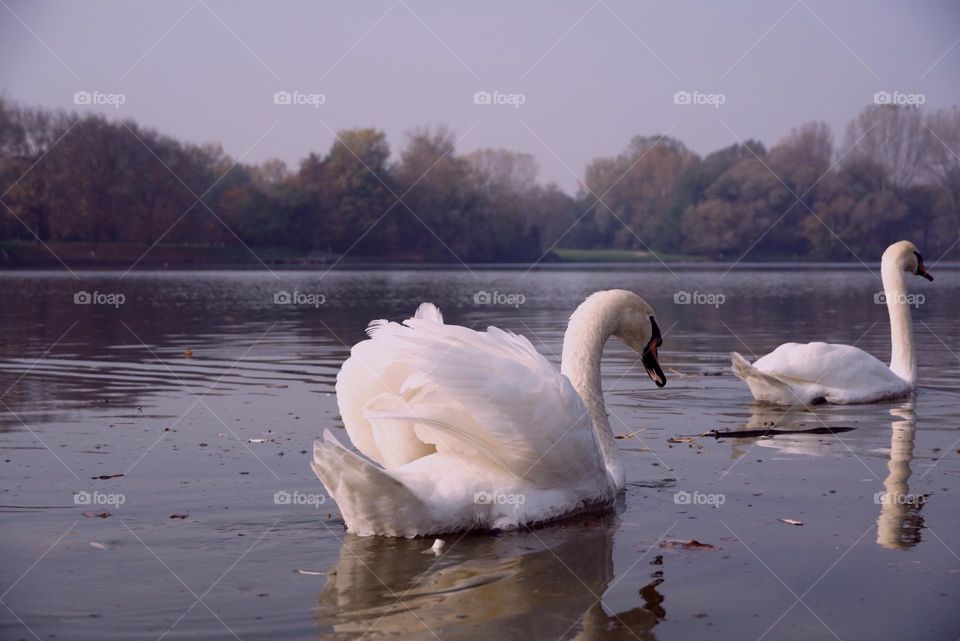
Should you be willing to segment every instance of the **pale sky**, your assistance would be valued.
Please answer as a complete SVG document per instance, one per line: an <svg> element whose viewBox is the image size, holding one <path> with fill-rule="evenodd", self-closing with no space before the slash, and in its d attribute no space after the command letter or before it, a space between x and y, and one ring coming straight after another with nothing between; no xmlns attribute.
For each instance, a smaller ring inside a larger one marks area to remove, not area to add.
<svg viewBox="0 0 960 641"><path fill-rule="evenodd" d="M407 130L417 126L445 124L461 137L458 152L490 147L529 152L539 158L541 180L555 182L571 193L590 159L620 153L632 136L669 132L701 155L748 137L772 144L801 122L824 119L840 141L846 123L880 91L922 94L927 109L960 104L960 2L886 1L625 2L612 0L565 2L465 2L410 0L363 2L180 0L149 1L0 0L0 92L25 104L103 112L140 123L185 140L221 142L228 154L253 162L279 157L293 166L311 150L326 151L334 138L329 130L369 126L384 129L396 154ZM123 94L123 105L74 106L76 91ZM276 105L273 96L278 90L323 95L323 104ZM674 104L677 91L722 94L720 106ZM500 99L519 104L473 104L477 91L523 94Z"/></svg>

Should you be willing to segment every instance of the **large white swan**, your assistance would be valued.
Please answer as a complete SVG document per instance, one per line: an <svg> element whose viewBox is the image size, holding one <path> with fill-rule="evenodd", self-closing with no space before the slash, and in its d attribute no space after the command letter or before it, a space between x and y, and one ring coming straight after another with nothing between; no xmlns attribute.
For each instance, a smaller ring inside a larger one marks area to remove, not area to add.
<svg viewBox="0 0 960 641"><path fill-rule="evenodd" d="M369 461L346 449L328 430L314 446L312 468L338 506L350 532L360 535L414 536L475 529L507 529L553 519L587 507L610 503L625 486L624 472L604 405L599 364L606 339L614 335L639 354L649 375L659 387L667 382L656 358L662 339L651 307L636 294L620 289L591 294L572 314L564 338L561 367L559 371L523 337L491 327L484 332L444 323L438 308L426 302L403 325L378 319L367 328L370 339L356 344L338 375L336 389L341 414L351 442Z"/></svg>
<svg viewBox="0 0 960 641"><path fill-rule="evenodd" d="M889 367L870 354L854 346L816 342L804 344L786 343L751 364L737 352L731 354L734 373L746 382L756 400L784 404L809 404L824 402L841 404L864 403L903 396L913 391L917 380L917 369L910 306L904 274L908 272L932 280L915 245L908 241L900 241L887 248L882 257L881 274L891 327L892 353Z"/></svg>

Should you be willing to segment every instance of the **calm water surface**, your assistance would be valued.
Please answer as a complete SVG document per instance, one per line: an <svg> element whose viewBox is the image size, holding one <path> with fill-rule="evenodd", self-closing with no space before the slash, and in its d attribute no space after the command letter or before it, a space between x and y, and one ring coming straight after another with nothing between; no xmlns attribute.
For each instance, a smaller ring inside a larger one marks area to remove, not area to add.
<svg viewBox="0 0 960 641"><path fill-rule="evenodd" d="M960 272L939 267L934 284L911 278L910 287L924 297L914 314L921 388L908 402L784 411L754 406L745 387L728 372L727 353L762 354L786 340L827 340L856 344L885 360L890 352L886 309L873 301L880 281L864 268L718 270L699 267L680 271L608 266L601 269L501 270L291 272L91 273L0 273L0 441L2 445L0 635L4 639L352 639L357 638L500 639L956 639L960 634ZM427 553L431 540L362 539L346 534L337 509L307 466L310 443L328 427L343 437L334 394L335 373L371 318L405 319L423 299L439 303L449 322L480 328L493 324L523 334L556 363L568 314L589 292L614 287L634 289L656 308L665 337L661 354L669 385L656 390L630 351L611 341L604 362L604 384L613 426L622 438L629 487L616 510L520 532L449 537L442 557ZM709 430L749 430L773 425L788 431L847 427L847 431L670 442ZM324 295L323 305L274 303L277 291ZM475 304L476 292L523 295L522 305ZM123 305L73 303L77 292L124 295ZM886 490L910 500L883 503L875 497ZM701 304L675 304L682 290Z"/></svg>

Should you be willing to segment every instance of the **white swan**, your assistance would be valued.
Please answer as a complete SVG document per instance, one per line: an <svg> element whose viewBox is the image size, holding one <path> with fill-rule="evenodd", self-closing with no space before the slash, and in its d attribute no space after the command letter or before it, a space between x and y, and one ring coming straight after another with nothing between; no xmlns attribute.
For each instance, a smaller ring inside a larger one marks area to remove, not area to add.
<svg viewBox="0 0 960 641"><path fill-rule="evenodd" d="M918 378L910 309L904 273L908 272L932 280L915 245L907 241L900 241L887 248L882 257L881 274L891 327L892 353L889 367L873 356L854 346L817 342L804 344L786 343L751 364L737 352L730 354L734 373L746 382L756 400L784 404L809 404L824 402L841 404L870 402L903 396L914 390Z"/></svg>
<svg viewBox="0 0 960 641"><path fill-rule="evenodd" d="M610 503L625 486L624 471L605 409L601 384L600 360L606 339L614 335L640 354L648 375L661 387L667 382L657 360L657 347L663 343L651 307L637 295L621 289L591 294L572 315L565 334L560 372L523 337L491 327L483 332L444 323L438 308L424 302L413 317L402 324L373 320L367 331L371 338L355 345L338 375L336 388L340 411L350 440L369 461L346 449L328 430L315 444L312 468L340 509L349 531L361 535L414 536L475 529L506 529L553 519L590 506Z"/></svg>

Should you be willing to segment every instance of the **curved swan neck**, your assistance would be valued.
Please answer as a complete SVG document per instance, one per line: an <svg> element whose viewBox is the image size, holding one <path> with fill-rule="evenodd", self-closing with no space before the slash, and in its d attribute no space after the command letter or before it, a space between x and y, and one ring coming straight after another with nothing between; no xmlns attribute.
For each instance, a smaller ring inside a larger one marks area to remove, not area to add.
<svg viewBox="0 0 960 641"><path fill-rule="evenodd" d="M915 353L911 314L905 279L905 273L899 261L884 261L881 267L881 273L891 329L891 359L889 367L895 375L915 386L917 378L917 367Z"/></svg>
<svg viewBox="0 0 960 641"><path fill-rule="evenodd" d="M616 310L618 302L613 292L603 292L593 295L583 302L571 316L564 338L560 372L567 377L584 402L593 424L607 467L618 489L625 487L625 474L619 458L619 452L605 407L602 388L600 363L605 343L616 329Z"/></svg>

